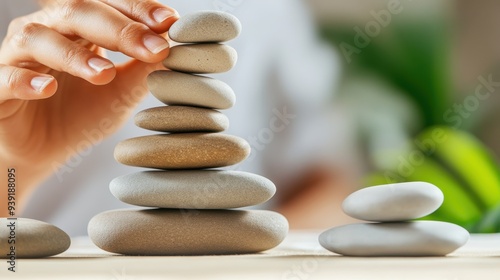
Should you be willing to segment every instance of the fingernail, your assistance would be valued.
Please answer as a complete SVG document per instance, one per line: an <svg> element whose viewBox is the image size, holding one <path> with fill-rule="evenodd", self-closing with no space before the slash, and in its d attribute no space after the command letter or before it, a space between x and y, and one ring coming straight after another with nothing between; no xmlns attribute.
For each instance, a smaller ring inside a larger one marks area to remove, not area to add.
<svg viewBox="0 0 500 280"><path fill-rule="evenodd" d="M110 69L114 67L114 65L108 61L103 59L97 58L92 58L88 60L88 65L97 72L99 73L107 69Z"/></svg>
<svg viewBox="0 0 500 280"><path fill-rule="evenodd" d="M171 17L177 14L177 13L167 9L163 8L159 8L155 10L152 15L153 15L154 20L158 23L162 23L163 22L170 17Z"/></svg>
<svg viewBox="0 0 500 280"><path fill-rule="evenodd" d="M145 35L144 38L144 44L147 49L154 54L157 54L164 50L168 48L169 46L168 42L166 40L156 36L150 35Z"/></svg>
<svg viewBox="0 0 500 280"><path fill-rule="evenodd" d="M52 77L38 76L40 77L36 77L31 80L31 85L34 90L38 92L42 92L48 85L54 81L54 78Z"/></svg>

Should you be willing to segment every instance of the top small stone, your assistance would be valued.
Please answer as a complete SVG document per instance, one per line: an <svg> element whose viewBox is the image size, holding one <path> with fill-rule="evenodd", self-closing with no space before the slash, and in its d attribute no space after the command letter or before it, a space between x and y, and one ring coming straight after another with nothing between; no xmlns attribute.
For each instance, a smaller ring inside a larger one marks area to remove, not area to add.
<svg viewBox="0 0 500 280"><path fill-rule="evenodd" d="M437 187L429 183L423 182L408 182L404 183L382 185L365 188L357 191L348 196L343 202L342 207L345 213L350 216L357 219L369 221L384 222L394 222L411 220L420 218L430 214L439 208L443 202L444 198L442 191Z"/></svg>
<svg viewBox="0 0 500 280"><path fill-rule="evenodd" d="M169 31L169 37L174 41L182 43L204 43L223 42L231 40L237 37L241 31L241 24L236 17L228 13L217 11L201 11L182 16L181 18L172 25Z"/></svg>

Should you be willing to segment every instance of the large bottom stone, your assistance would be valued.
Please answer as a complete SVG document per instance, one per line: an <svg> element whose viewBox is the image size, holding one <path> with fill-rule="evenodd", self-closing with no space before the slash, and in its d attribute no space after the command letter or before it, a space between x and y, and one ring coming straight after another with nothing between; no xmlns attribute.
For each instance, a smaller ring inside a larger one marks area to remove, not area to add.
<svg viewBox="0 0 500 280"><path fill-rule="evenodd" d="M281 243L288 231L288 223L285 217L275 212L255 210L193 210L171 209L148 209L146 210L117 210L100 213L91 219L88 226L88 233L93 242L102 249L114 253L129 255L199 255L256 253L273 248Z"/></svg>
<svg viewBox="0 0 500 280"><path fill-rule="evenodd" d="M319 238L320 244L326 249L336 253L348 256L444 256L454 251L465 244L469 238L469 234L466 230L459 226L451 223L431 221L417 221L413 222L387 223L365 223L353 224L332 228L322 233Z"/></svg>
<svg viewBox="0 0 500 280"><path fill-rule="evenodd" d="M20 258L38 258L47 257L60 254L67 250L71 243L70 237L65 232L53 225L40 221L24 218L10 219L4 218L0 218L0 259Z"/></svg>

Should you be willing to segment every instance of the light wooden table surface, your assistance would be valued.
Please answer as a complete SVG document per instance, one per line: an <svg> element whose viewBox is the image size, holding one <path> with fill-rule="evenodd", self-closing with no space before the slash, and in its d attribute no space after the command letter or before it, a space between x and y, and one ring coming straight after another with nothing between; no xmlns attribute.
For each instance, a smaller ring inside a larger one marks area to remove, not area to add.
<svg viewBox="0 0 500 280"><path fill-rule="evenodd" d="M96 279L119 280L154 279L288 279L292 280L321 279L433 279L447 280L468 279L480 280L489 279L500 280L500 234L488 235L473 235L468 244L447 257L421 258L364 258L342 257L322 249L317 241L318 232L292 232L286 240L277 248L264 253L252 255L221 256L167 257L138 257L113 255L100 250L86 238L75 238L69 251L59 256L43 259L18 260L16 273L7 272L7 263L2 261L0 267L0 279Z"/></svg>

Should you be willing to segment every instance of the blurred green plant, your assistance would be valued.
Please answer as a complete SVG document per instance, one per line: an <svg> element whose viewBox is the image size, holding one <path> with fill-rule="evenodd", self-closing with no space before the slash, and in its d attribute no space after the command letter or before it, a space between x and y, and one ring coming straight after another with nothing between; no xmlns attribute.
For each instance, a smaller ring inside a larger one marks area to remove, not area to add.
<svg viewBox="0 0 500 280"><path fill-rule="evenodd" d="M500 174L498 166L494 161L491 155L481 142L469 133L447 127L429 127L415 138L412 149L401 156L393 168L376 172L367 178L366 182L367 186L412 181L425 181L436 185L443 191L445 199L442 206L435 212L424 219L447 221L458 224L473 232L491 233L500 230Z"/></svg>
<svg viewBox="0 0 500 280"><path fill-rule="evenodd" d="M446 20L439 18L431 18L421 22L405 21L395 21L385 29L377 36L371 39L370 45L362 48L360 54L354 54L351 62L346 69L346 76L356 75L357 72L374 72L401 90L417 104L422 113L424 126L444 125L443 113L449 108L452 90L451 81L451 29ZM339 26L326 26L321 29L322 36L337 47L343 42L355 46L354 39L357 33L352 27L348 28Z"/></svg>

